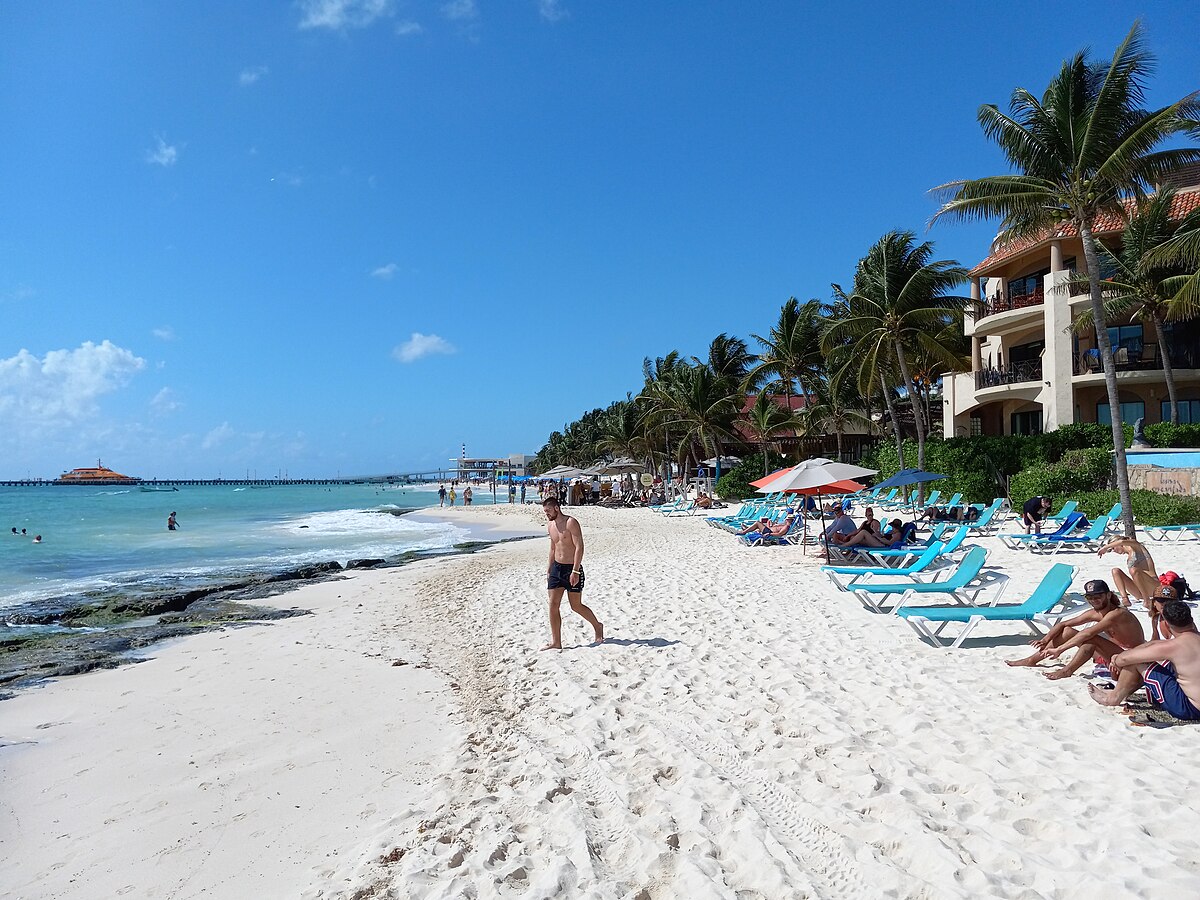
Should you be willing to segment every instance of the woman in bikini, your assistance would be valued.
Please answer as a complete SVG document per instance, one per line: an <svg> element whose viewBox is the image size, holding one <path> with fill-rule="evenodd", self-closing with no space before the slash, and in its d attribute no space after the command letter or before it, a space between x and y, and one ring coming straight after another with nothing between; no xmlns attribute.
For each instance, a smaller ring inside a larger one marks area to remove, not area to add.
<svg viewBox="0 0 1200 900"><path fill-rule="evenodd" d="M1144 602L1148 602L1160 587L1155 565L1153 560L1144 544L1133 538L1120 537L1112 540L1099 549L1098 555L1102 556L1109 552L1118 552L1126 555L1128 573L1119 567L1113 568L1111 572L1115 587L1121 596L1122 605L1129 606L1131 595Z"/></svg>

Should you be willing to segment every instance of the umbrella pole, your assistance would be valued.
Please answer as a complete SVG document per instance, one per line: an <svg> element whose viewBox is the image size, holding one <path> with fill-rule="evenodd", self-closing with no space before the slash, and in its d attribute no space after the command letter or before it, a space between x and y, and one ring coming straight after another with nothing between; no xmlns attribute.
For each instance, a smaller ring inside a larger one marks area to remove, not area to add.
<svg viewBox="0 0 1200 900"><path fill-rule="evenodd" d="M821 518L821 534L824 535L825 531L825 521L823 504L821 501L821 493L819 487L817 490L817 500ZM833 562L832 558L829 554L827 545L826 550L826 554L831 564ZM820 539L818 538L818 544Z"/></svg>

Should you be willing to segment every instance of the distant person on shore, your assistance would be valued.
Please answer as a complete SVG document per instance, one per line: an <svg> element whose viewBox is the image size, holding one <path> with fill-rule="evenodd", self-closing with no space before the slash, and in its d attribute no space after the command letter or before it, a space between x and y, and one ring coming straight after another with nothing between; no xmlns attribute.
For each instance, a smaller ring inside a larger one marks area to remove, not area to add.
<svg viewBox="0 0 1200 900"><path fill-rule="evenodd" d="M449 490L448 495L448 500L449 506L453 507L455 504L457 494L455 488L453 484Z"/></svg>
<svg viewBox="0 0 1200 900"><path fill-rule="evenodd" d="M170 531L177 531L178 525L176 518L177 513L173 510L169 516L167 522L167 529Z"/></svg>
<svg viewBox="0 0 1200 900"><path fill-rule="evenodd" d="M1081 614L1058 623L1043 637L1030 643L1036 648L1034 653L1022 659L1007 661L1008 666L1035 666L1044 659L1055 659L1073 647L1079 649L1064 668L1045 673L1047 678L1054 680L1070 677L1090 658L1101 664L1110 663L1115 655L1143 644L1145 637L1140 621L1121 602L1103 579L1093 579L1085 584L1084 595L1091 608Z"/></svg>
<svg viewBox="0 0 1200 900"><path fill-rule="evenodd" d="M463 494L464 506L470 506L472 502L473 494L472 488L468 485L464 490Z"/></svg>
<svg viewBox="0 0 1200 900"><path fill-rule="evenodd" d="M516 503L516 484L510 480L508 487L508 503L511 505Z"/></svg>
<svg viewBox="0 0 1200 900"><path fill-rule="evenodd" d="M521 504L525 504L526 500L526 485L523 481L520 486L520 500Z"/></svg>
<svg viewBox="0 0 1200 900"><path fill-rule="evenodd" d="M444 484L440 484L438 489L439 503L440 508L445 506L447 496L447 492Z"/></svg>
<svg viewBox="0 0 1200 900"><path fill-rule="evenodd" d="M578 520L561 512L559 501L552 497L543 501L543 510L546 516L550 548L547 575L551 642L542 649L562 649L560 605L564 591L568 594L571 609L585 619L594 629L596 645L604 642L604 627L582 600L585 579L582 563L584 543Z"/></svg>
<svg viewBox="0 0 1200 900"><path fill-rule="evenodd" d="M1026 533L1041 534L1041 522L1049 515L1052 504L1052 497L1033 497L1026 501L1023 507L1022 520Z"/></svg>
<svg viewBox="0 0 1200 900"><path fill-rule="evenodd" d="M1110 667L1117 678L1116 689L1104 689L1095 684L1089 685L1089 692L1093 700L1104 706L1120 706L1144 683L1150 705L1164 710L1176 718L1187 721L1200 720L1200 636L1194 623L1191 610L1184 601L1174 599L1162 604L1162 618L1172 638L1165 640L1151 640L1133 649L1118 653L1110 659Z"/></svg>
<svg viewBox="0 0 1200 900"><path fill-rule="evenodd" d="M1122 602L1129 606L1131 595L1144 602L1148 602L1155 594L1160 586L1158 574L1153 560L1145 545L1133 538L1120 537L1110 541L1098 550L1098 557L1113 552L1125 554L1128 573L1118 567L1112 568L1111 573L1115 588L1121 594Z"/></svg>

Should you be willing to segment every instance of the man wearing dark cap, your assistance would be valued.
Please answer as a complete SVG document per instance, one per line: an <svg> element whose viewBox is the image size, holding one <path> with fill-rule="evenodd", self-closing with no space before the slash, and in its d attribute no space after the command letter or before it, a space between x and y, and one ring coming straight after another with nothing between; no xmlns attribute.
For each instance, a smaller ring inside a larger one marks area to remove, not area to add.
<svg viewBox="0 0 1200 900"><path fill-rule="evenodd" d="M1175 599L1162 604L1162 618L1172 638L1165 640L1152 640L1138 647L1115 655L1109 664L1118 677L1116 688L1103 689L1094 684L1088 686L1092 698L1101 705L1118 706L1144 684L1149 702L1178 719L1191 721L1200 720L1200 635L1195 626L1190 608L1182 601Z"/></svg>
<svg viewBox="0 0 1200 900"><path fill-rule="evenodd" d="M1117 596L1101 578L1087 581L1084 588L1085 597L1091 608L1077 616L1059 622L1043 637L1030 643L1036 648L1034 653L1023 659L1008 661L1009 666L1035 666L1044 659L1055 659L1069 649L1079 648L1065 667L1046 673L1046 677L1053 680L1070 677L1089 659L1105 660L1124 650L1136 647L1144 642L1145 636L1140 622L1128 609L1122 606Z"/></svg>

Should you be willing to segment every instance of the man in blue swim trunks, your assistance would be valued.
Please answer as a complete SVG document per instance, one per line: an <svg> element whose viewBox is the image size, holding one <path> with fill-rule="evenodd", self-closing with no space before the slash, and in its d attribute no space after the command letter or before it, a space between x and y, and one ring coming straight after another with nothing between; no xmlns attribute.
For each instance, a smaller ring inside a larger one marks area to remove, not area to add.
<svg viewBox="0 0 1200 900"><path fill-rule="evenodd" d="M1187 604L1179 600L1170 600L1162 605L1162 619L1172 637L1168 640L1152 640L1137 647L1114 655L1110 660L1110 667L1118 677L1116 689L1105 689L1089 684L1090 694L1097 703L1107 706L1119 706L1143 684L1151 704L1182 720L1200 720L1200 637Z"/></svg>
<svg viewBox="0 0 1200 900"><path fill-rule="evenodd" d="M593 626L596 645L604 642L604 628L590 609L581 602L584 585L584 573L582 565L584 542L578 520L561 512L559 500L551 495L544 500L542 506L547 519L550 549L547 573L547 586L549 598L549 615L552 641L542 650L561 649L561 624L560 605L563 593L567 593L571 608Z"/></svg>

